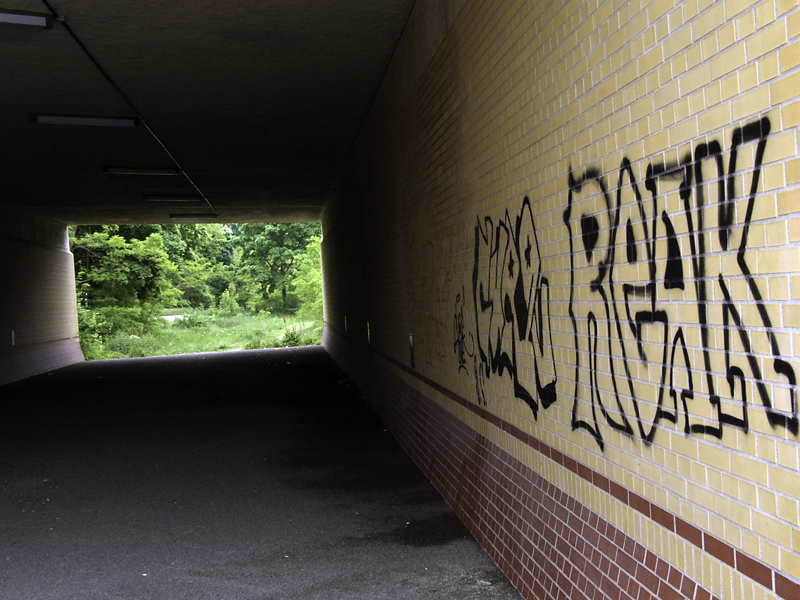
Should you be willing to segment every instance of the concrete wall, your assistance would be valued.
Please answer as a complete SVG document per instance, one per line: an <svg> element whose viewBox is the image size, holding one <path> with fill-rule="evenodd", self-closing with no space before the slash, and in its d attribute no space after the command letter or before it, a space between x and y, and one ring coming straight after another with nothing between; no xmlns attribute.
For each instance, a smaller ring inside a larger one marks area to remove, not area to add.
<svg viewBox="0 0 800 600"><path fill-rule="evenodd" d="M0 205L0 344L0 384L21 379L83 360L78 335L73 256L69 249L67 230L63 224L5 209Z"/></svg>
<svg viewBox="0 0 800 600"><path fill-rule="evenodd" d="M800 119L800 13L796 1L490 1L462 3L419 1L358 145L339 199L330 205L323 219L326 296L325 346L359 384L402 442L527 598L800 598L800 490L797 383L800 372L800 161L797 157Z"/></svg>

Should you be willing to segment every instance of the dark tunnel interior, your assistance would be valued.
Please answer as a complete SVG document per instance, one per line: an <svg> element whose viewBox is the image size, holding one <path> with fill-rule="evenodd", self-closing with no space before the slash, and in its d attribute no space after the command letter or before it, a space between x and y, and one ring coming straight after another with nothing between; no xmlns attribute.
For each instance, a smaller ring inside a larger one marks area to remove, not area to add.
<svg viewBox="0 0 800 600"><path fill-rule="evenodd" d="M9 600L37 598L515 598L518 594L412 461L405 454L356 389L320 346L80 363L0 388L4 401L0 409L0 597Z"/></svg>

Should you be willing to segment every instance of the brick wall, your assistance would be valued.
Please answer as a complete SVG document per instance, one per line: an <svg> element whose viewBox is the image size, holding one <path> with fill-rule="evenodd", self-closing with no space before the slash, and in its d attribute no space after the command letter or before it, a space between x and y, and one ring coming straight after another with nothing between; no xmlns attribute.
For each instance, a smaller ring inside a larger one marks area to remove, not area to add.
<svg viewBox="0 0 800 600"><path fill-rule="evenodd" d="M350 175L323 219L326 296L326 347L355 378L407 448L528 597L638 597L640 585L655 597L786 598L800 597L800 426L797 407L800 330L800 225L798 137L800 73L800 13L796 2L604 2L478 1L461 4L420 0L351 160Z"/></svg>
<svg viewBox="0 0 800 600"><path fill-rule="evenodd" d="M0 384L18 380L83 360L83 355L79 344L75 290L73 257L69 249L65 225L0 208L0 279L3 283L0 303Z"/></svg>

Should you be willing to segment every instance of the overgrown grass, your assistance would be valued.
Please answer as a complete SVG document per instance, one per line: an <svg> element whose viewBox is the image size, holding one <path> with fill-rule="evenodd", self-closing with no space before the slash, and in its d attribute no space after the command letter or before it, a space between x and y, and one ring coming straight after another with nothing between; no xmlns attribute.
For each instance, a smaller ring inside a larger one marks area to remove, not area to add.
<svg viewBox="0 0 800 600"><path fill-rule="evenodd" d="M320 344L322 324L314 321L303 321L297 318L268 315L221 315L210 312L193 312L176 319L171 323L164 319L159 319L159 323L154 332L140 335L117 335L106 340L100 347L84 348L87 359L156 356L218 351L313 345Z"/></svg>

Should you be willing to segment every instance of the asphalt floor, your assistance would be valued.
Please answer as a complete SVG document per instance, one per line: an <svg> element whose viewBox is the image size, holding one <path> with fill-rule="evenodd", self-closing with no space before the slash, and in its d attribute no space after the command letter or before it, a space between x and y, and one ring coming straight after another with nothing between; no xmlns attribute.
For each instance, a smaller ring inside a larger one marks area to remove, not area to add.
<svg viewBox="0 0 800 600"><path fill-rule="evenodd" d="M393 438L362 397L321 346L87 362L0 387L0 597L4 600L353 599L488 600L521 598L515 589Z"/></svg>

